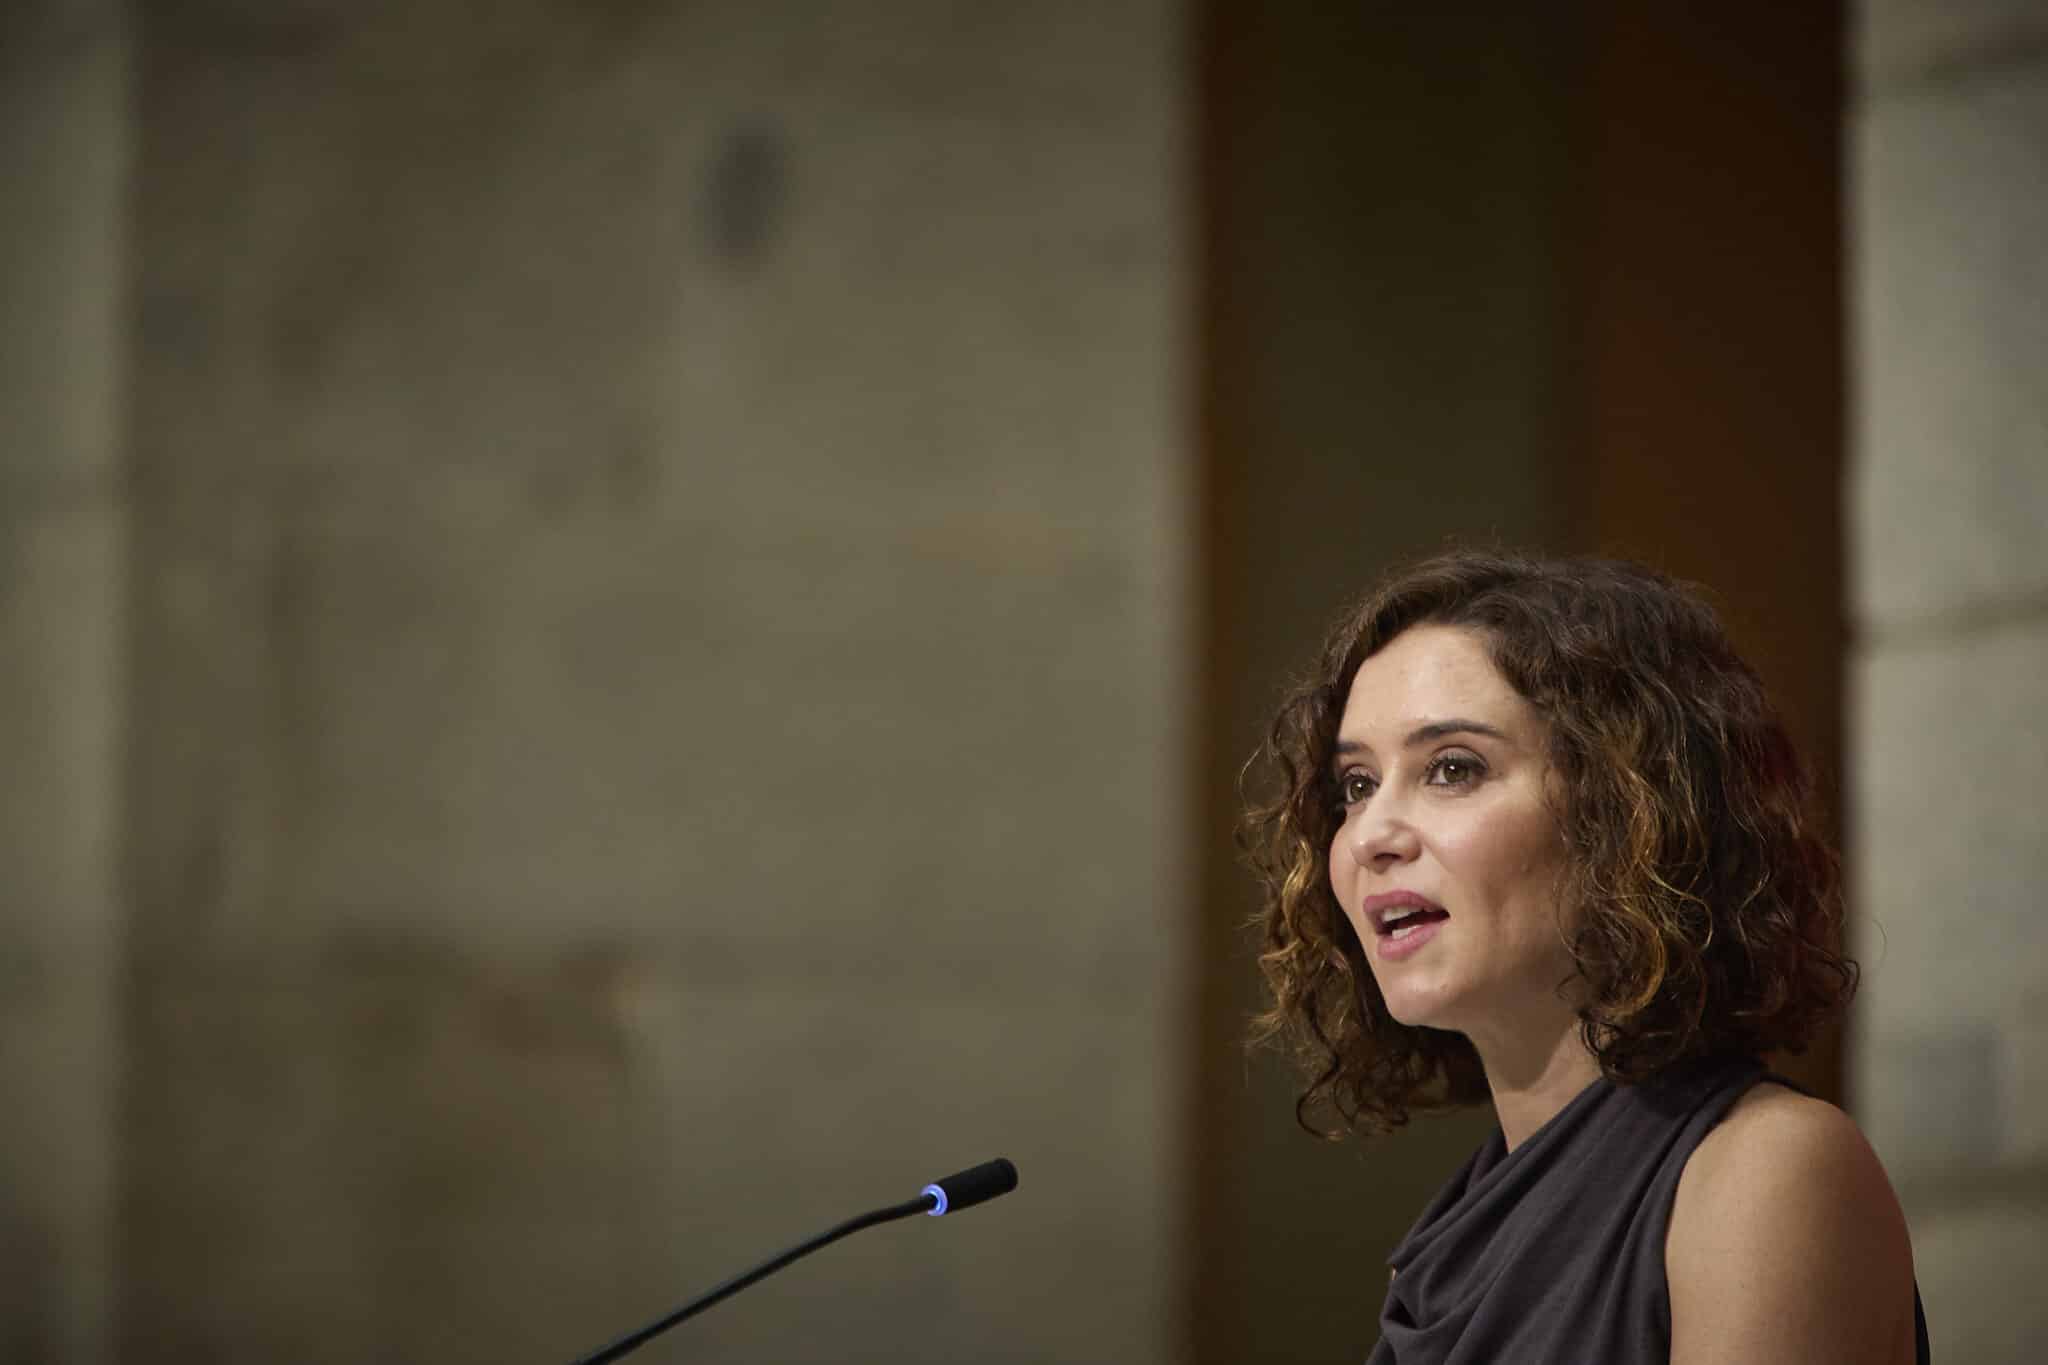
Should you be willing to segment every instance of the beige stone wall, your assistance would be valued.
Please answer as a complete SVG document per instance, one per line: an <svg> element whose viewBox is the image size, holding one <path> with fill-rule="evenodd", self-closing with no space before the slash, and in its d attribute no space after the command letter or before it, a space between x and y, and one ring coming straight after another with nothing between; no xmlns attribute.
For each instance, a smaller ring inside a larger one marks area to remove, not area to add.
<svg viewBox="0 0 2048 1365"><path fill-rule="evenodd" d="M2048 1053L2048 938L2042 910L2048 855L2039 779L2048 762L2048 396L2048 14L2028 4L1865 0L1855 49L1860 91L1852 117L1853 476L1850 496L1857 647L1852 725L1853 860L1866 984L1860 1007L1853 1099L1905 1198L1938 1360L2003 1363L2048 1355L2048 1308L2037 1287L2048 1239Z"/></svg>
<svg viewBox="0 0 2048 1365"><path fill-rule="evenodd" d="M152 9L140 54L134 391L133 954L122 1278L125 1359L224 1362L565 1359L811 1230L998 1152L1018 1161L1023 1191L955 1222L895 1226L832 1249L686 1328L689 1359L1157 1360L1170 1339L1180 1071L1186 497L1181 385L1180 58L1174 6L534 4L190 5Z"/></svg>
<svg viewBox="0 0 2048 1365"><path fill-rule="evenodd" d="M0 1093L7 1097L0 1133L0 1359L92 1363L106 1358L117 1073L119 747L122 723L123 497L119 474L121 209L128 149L124 26L115 4L55 3L10 6L0 43L0 294L7 311L0 335L0 746L8 776L0 823Z"/></svg>

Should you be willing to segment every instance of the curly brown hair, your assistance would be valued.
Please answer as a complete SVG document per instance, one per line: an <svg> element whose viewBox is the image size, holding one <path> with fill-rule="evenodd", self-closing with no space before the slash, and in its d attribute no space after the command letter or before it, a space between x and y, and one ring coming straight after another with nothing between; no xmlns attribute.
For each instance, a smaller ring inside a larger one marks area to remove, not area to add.
<svg viewBox="0 0 2048 1365"><path fill-rule="evenodd" d="M1816 1027L1854 993L1858 968L1841 954L1838 858L1816 827L1810 778L1754 671L1737 655L1714 612L1696 592L1642 566L1616 561L1457 551L1394 573L1335 626L1312 675L1287 695L1251 768L1268 779L1245 813L1240 839L1263 889L1261 964L1274 1000L1256 1024L1259 1038L1291 1037L1310 1078L1296 1110L1304 1127L1319 1107L1353 1130L1390 1131L1416 1112L1480 1103L1488 1094L1478 1055L1462 1034L1399 1024L1388 1014L1358 938L1330 888L1328 855L1342 816L1331 763L1340 718L1359 665L1406 629L1425 622L1479 631L1501 676L1543 716L1567 856L1560 925L1580 984L1580 1032L1605 1076L1636 1084L1696 1058L1804 1049Z"/></svg>

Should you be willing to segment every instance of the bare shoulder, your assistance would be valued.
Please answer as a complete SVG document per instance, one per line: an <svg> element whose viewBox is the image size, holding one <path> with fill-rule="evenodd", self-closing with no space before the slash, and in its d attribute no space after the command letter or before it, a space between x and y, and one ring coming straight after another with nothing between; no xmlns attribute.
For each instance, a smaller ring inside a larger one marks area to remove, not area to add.
<svg viewBox="0 0 2048 1365"><path fill-rule="evenodd" d="M1753 1087L1698 1145L1681 1175L1666 1242L1666 1267L1673 1312L1673 1361L1691 1365L1722 1361L1913 1361L1912 1266L1905 1221L1882 1165L1853 1121L1838 1108L1773 1084Z"/></svg>
<svg viewBox="0 0 2048 1365"><path fill-rule="evenodd" d="M1767 1081L1751 1088L1701 1141L1684 1171L1679 1192L1682 1200L1689 1184L1723 1196L1738 1195L1763 1183L1782 1196L1799 1197L1839 1185L1876 1181L1890 1197L1890 1185L1876 1156L1854 1121L1838 1107Z"/></svg>

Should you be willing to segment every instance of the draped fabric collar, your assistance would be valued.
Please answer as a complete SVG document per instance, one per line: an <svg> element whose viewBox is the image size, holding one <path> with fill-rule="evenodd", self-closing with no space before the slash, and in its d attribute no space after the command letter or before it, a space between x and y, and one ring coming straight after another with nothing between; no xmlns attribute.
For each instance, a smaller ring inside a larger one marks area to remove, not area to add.
<svg viewBox="0 0 2048 1365"><path fill-rule="evenodd" d="M1662 1265L1663 1238L1678 1175L1698 1139L1763 1072L1760 1063L1744 1058L1696 1065L1640 1086L1618 1086L1602 1077L1585 1088L1511 1153L1498 1128L1430 1203L1390 1259L1394 1269L1373 1364L1441 1365L1492 1360L1667 1359L1670 1319Z"/></svg>

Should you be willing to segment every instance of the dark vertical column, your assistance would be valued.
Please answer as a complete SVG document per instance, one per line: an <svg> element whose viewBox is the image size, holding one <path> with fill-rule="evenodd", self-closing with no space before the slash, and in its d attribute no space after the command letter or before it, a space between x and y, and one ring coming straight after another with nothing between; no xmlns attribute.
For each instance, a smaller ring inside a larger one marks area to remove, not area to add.
<svg viewBox="0 0 2048 1365"><path fill-rule="evenodd" d="M1759 667L1819 772L1827 810L1839 811L1844 631L1842 505L1843 394L1841 176L1842 16L1838 4L1637 5L1601 0L1589 29L1573 308L1580 344L1574 381L1583 427L1570 473L1574 539L1582 548L1633 557L1710 586L1745 654ZM1840 1034L1832 1032L1811 1053L1784 1066L1821 1094L1840 1095Z"/></svg>
<svg viewBox="0 0 2048 1365"><path fill-rule="evenodd" d="M1257 1000L1248 885L1228 843L1238 772L1287 673L1306 662L1320 628L1380 567L1456 540L1625 553L1709 584L1820 766L1832 809L1841 756L1839 7L1584 4L1536 14L1510 5L1460 7L1456 15L1399 9L1230 6L1198 6L1199 434L1202 461L1203 623L1196 665L1204 782L1195 837L1205 851L1193 1097L1191 1360L1355 1358L1370 1345L1388 1248L1488 1117L1425 1127L1370 1147L1320 1147L1291 1130L1291 1076L1273 1060L1242 1061L1236 1043ZM1790 1068L1822 1093L1838 1093L1838 1046L1833 1040Z"/></svg>
<svg viewBox="0 0 2048 1365"><path fill-rule="evenodd" d="M1198 432L1201 440L1204 628L1197 662L1204 784L1195 838L1205 852L1192 1140L1194 1257L1188 1356L1199 1361L1323 1361L1358 1356L1373 1342L1388 1253L1423 1202L1492 1122L1486 1113L1426 1121L1370 1145L1317 1143L1294 1125L1294 1070L1275 1055L1243 1056L1246 1019L1260 1006L1251 886L1231 847L1239 774L1290 675L1307 664L1329 622L1383 567L1453 541L1562 545L1559 464L1564 388L1564 245L1573 27L1505 3L1438 12L1398 8L1217 5L1200 10Z"/></svg>

